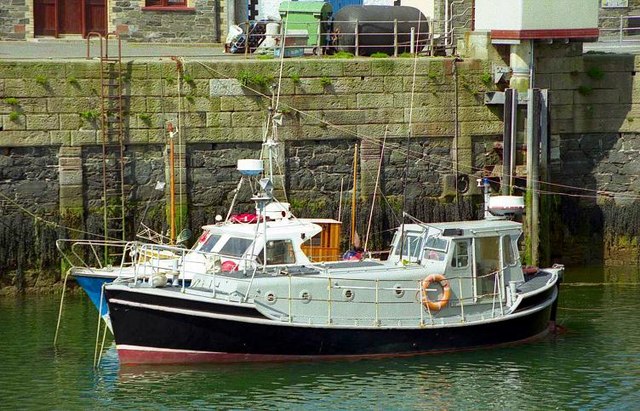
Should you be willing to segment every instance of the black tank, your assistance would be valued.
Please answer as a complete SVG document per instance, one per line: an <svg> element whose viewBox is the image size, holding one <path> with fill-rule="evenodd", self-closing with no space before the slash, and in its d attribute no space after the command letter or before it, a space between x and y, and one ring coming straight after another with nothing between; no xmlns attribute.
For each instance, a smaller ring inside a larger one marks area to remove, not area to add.
<svg viewBox="0 0 640 411"><path fill-rule="evenodd" d="M416 38L416 50L421 50L428 38L429 28L426 18L421 11L416 8L407 6L380 6L370 5L368 6L347 6L342 8L334 15L333 34L333 41L337 50L355 53L356 37L356 21L358 21L358 55L368 56L377 52L381 52L392 55L394 51L394 18L398 21L398 53L410 51L411 27L415 28ZM419 40L421 45L417 46Z"/></svg>

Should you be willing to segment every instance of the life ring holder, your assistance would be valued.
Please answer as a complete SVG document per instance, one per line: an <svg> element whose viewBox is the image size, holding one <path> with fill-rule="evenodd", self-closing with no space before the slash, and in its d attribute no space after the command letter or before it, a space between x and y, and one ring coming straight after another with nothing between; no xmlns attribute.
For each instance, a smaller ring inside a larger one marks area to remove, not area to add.
<svg viewBox="0 0 640 411"><path fill-rule="evenodd" d="M451 288L448 281L444 275L440 274L431 274L424 279L421 283L421 301L425 308L426 308L430 311L439 311L447 305L451 296ZM443 292L436 301L431 301L426 294L430 286L433 282L439 282L443 289Z"/></svg>

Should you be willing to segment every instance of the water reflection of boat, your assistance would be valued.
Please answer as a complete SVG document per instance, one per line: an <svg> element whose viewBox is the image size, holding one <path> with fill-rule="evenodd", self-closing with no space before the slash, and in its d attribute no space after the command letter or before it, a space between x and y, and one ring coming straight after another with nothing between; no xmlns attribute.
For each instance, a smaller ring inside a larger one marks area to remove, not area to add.
<svg viewBox="0 0 640 411"><path fill-rule="evenodd" d="M224 271L221 264L212 264L196 273L189 287L153 287L135 282L105 286L120 363L162 363L297 360L321 358L349 358L443 352L518 342L545 335L554 322L562 265L525 274L519 260L517 242L522 233L522 224L487 213L484 220L430 224L418 223L404 225L397 230L388 261L334 262L314 264L307 260L287 259L283 255L300 255L301 239L271 237L272 231L256 226L255 237L248 247L264 257L248 265L239 264L237 271ZM275 201L270 180L262 178L260 191L253 197L259 210L264 210Z"/></svg>

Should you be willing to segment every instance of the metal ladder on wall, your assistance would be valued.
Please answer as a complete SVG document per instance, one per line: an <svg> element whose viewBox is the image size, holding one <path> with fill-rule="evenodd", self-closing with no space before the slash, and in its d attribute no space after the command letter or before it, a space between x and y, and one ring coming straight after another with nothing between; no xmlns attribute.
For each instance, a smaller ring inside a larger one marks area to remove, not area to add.
<svg viewBox="0 0 640 411"><path fill-rule="evenodd" d="M117 33L108 33L104 36L98 33L92 32L87 35L87 59L89 57L91 37L98 37L100 44L100 78L102 154L102 182L103 186L102 205L104 234L105 240L126 240L126 227L125 223L126 209L125 205L126 193L124 170L125 161L123 77L121 39ZM111 37L117 42L117 52L115 56L110 55L109 43ZM111 253L105 250L105 256L116 257L117 253Z"/></svg>

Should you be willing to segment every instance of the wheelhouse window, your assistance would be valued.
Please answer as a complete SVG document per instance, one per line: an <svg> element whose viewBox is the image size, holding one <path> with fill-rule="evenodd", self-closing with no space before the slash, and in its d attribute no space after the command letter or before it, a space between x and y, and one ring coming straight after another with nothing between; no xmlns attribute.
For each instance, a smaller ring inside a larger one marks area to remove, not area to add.
<svg viewBox="0 0 640 411"><path fill-rule="evenodd" d="M231 237L224 245L220 250L220 254L224 256L235 257L242 257L245 253L250 245L252 244L253 240L243 238Z"/></svg>
<svg viewBox="0 0 640 411"><path fill-rule="evenodd" d="M428 260L444 261L448 245L448 240L433 235L428 237L425 243L425 255Z"/></svg>
<svg viewBox="0 0 640 411"><path fill-rule="evenodd" d="M483 237L474 239L475 245L476 279L476 292L478 297L494 295L496 285L495 282L500 269L500 249L499 244L500 237Z"/></svg>
<svg viewBox="0 0 640 411"><path fill-rule="evenodd" d="M206 239L204 243L200 246L199 251L204 252L211 252L220 239L221 237L220 235L210 234Z"/></svg>
<svg viewBox="0 0 640 411"><path fill-rule="evenodd" d="M295 264L295 255L293 245L291 240L272 240L267 242L266 253L267 261L267 265ZM263 255L261 252L256 259L259 264L263 264Z"/></svg>
<svg viewBox="0 0 640 411"><path fill-rule="evenodd" d="M506 266L511 266L516 264L516 259L510 235L506 235L502 237L502 247L503 261Z"/></svg>
<svg viewBox="0 0 640 411"><path fill-rule="evenodd" d="M394 252L395 255L399 255L402 249L403 256L405 256L416 259L418 258L421 248L421 236L410 233L406 233L402 238L403 243L402 246L398 243Z"/></svg>
<svg viewBox="0 0 640 411"><path fill-rule="evenodd" d="M147 7L172 7L187 6L187 0L146 0L145 5Z"/></svg>
<svg viewBox="0 0 640 411"><path fill-rule="evenodd" d="M452 267L457 268L466 268L469 264L469 245L468 241L455 241L455 246L453 256L451 263Z"/></svg>

